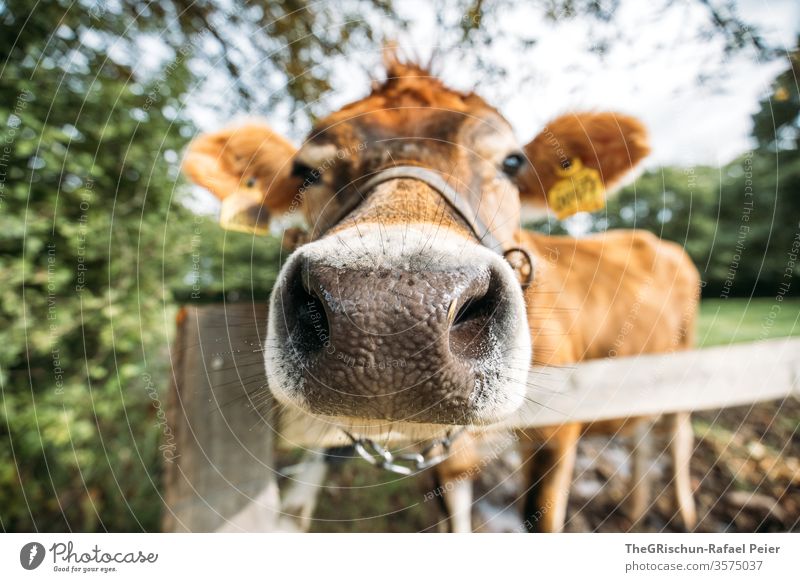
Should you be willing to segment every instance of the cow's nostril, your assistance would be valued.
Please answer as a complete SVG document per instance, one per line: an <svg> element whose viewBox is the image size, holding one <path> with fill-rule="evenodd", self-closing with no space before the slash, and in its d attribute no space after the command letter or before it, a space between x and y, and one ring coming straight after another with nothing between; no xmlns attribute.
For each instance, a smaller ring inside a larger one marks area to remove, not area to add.
<svg viewBox="0 0 800 582"><path fill-rule="evenodd" d="M481 296L468 299L461 307L457 313L453 321L453 327L466 324L474 320L485 319L490 316L496 305L495 298L488 292Z"/></svg>
<svg viewBox="0 0 800 582"><path fill-rule="evenodd" d="M296 350L308 354L318 352L330 343L330 327L323 303L308 283L306 269L298 268L291 279L286 296L291 304L289 312L294 324L289 326L291 340Z"/></svg>
<svg viewBox="0 0 800 582"><path fill-rule="evenodd" d="M462 304L456 314L449 329L450 352L458 358L481 359L488 355L490 341L502 310L502 283L498 277L492 274L489 279L488 284L471 295L461 298Z"/></svg>

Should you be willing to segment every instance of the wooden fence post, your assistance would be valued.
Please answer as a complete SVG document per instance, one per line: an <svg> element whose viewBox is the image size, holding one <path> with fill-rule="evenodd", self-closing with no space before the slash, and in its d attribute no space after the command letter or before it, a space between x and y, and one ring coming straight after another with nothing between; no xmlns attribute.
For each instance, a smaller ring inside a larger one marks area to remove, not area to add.
<svg viewBox="0 0 800 582"><path fill-rule="evenodd" d="M268 531L273 529L280 509L273 453L275 423L272 401L267 388L263 368L263 346L265 339L267 304L235 303L186 306L181 309L172 357L172 384L169 397L168 418L175 446L165 458L165 504L163 530L173 532L231 530ZM245 506L250 508L244 518L241 514Z"/></svg>

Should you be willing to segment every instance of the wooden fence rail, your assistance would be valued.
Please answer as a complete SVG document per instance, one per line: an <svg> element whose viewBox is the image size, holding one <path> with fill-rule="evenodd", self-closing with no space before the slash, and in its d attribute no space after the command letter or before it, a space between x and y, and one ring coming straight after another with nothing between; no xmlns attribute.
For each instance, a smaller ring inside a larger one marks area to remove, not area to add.
<svg viewBox="0 0 800 582"><path fill-rule="evenodd" d="M265 304L190 305L181 312L173 354L173 378L168 415L175 449L166 458L165 531L212 531L225 528L250 530L293 529L291 522L281 525L277 481L273 452L276 446L303 447L343 444L341 433L330 424L297 411L283 411L277 416L263 376L263 348L267 310ZM800 338L783 338L670 354L593 361L564 368L532 369L528 397L542 405L529 404L503 423L502 428L556 425L568 421L585 421L683 411L720 408L800 394ZM251 515L245 509L253 506L276 509ZM325 475L317 470L312 479L322 479Z"/></svg>

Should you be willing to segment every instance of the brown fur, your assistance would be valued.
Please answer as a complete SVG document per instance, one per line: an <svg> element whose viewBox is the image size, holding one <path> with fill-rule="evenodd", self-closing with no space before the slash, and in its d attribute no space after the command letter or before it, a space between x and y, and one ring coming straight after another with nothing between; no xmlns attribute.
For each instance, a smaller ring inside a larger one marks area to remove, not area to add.
<svg viewBox="0 0 800 582"><path fill-rule="evenodd" d="M626 172L650 153L646 130L639 120L628 115L591 112L565 114L552 121L524 149L531 164L522 175L522 192L534 203L541 205L546 204L546 193L559 178L557 174L563 162L578 159L587 167L597 169L606 188L612 188Z"/></svg>
<svg viewBox="0 0 800 582"><path fill-rule="evenodd" d="M254 189L262 194L263 204L272 211L281 211L287 208L294 192L300 185L290 178L291 160L297 149L265 125L254 124L234 127L212 134L205 134L194 140L183 164L183 170L191 180L209 190L221 201L244 190Z"/></svg>
<svg viewBox="0 0 800 582"><path fill-rule="evenodd" d="M674 243L666 242L646 231L615 231L585 239L546 236L527 232L520 232L521 242L543 259L537 266L536 283L528 290L526 299L534 341L534 363L542 365L562 365L595 358L669 352L690 347L693 340L694 317L699 285L699 275L683 249Z"/></svg>
<svg viewBox="0 0 800 582"><path fill-rule="evenodd" d="M390 223L429 222L470 235L466 228L426 184L401 179L367 199L343 223L335 224L343 196L356 196L353 181L395 164L418 164L441 171L473 197L473 204L499 241L527 246L536 257L536 283L526 292L526 301L534 348L533 364L559 366L594 358L668 352L692 346L698 289L698 273L682 249L645 232L623 231L585 239L545 236L519 230L520 199L543 205L563 159L579 159L584 166L597 169L606 188L615 184L649 152L645 129L637 119L614 113L577 113L559 116L523 149L530 161L513 184L499 177L492 151L480 151L485 135L510 135L509 126L499 113L475 94L453 91L420 67L390 59L386 81L366 97L319 121L308 142L297 152L265 126L255 125L199 137L190 147L184 166L186 174L221 198L237 193L248 174L256 175L264 206L277 212L301 194L304 214L316 238L330 228L343 228L349 221ZM582 432L616 433L620 428L637 424L634 418L585 425L572 424L521 433L530 491L526 505L527 527L535 531L558 531L562 527L577 442ZM308 150L331 144L340 155L315 186L306 188L289 175L289 157L302 161ZM441 476L451 480L470 473L478 459L468 446L440 467ZM680 488L686 498L688 473Z"/></svg>

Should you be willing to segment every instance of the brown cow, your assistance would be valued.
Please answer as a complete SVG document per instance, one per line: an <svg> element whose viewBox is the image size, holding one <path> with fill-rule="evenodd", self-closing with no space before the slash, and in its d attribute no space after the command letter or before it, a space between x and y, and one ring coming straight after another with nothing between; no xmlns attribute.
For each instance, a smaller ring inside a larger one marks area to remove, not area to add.
<svg viewBox="0 0 800 582"><path fill-rule="evenodd" d="M519 230L521 202L551 209L559 215L598 208L604 194L649 152L645 129L636 119L616 113L575 113L558 117L522 149L505 119L477 95L450 90L421 67L390 58L387 79L364 98L321 120L298 150L263 125L246 125L196 139L185 160L185 173L223 200L222 221L230 226L264 230L270 218L297 209L309 225L308 240L286 260L272 295L265 362L270 387L278 401L330 419L356 433L382 434L389 430L436 437L455 425L477 428L499 421L524 404L530 365L560 366L588 359L679 350L692 346L699 277L683 249L642 231L620 231L583 239L547 236ZM524 522L530 531L558 531L562 528L578 438L584 431L613 433L640 422L633 418L585 426L577 423L520 433L528 479ZM677 496L687 527L694 519L688 471L691 434L687 414L674 416ZM479 461L465 436L460 451L438 468L442 479L456 481ZM449 498L454 530L468 530L470 494L461 484ZM501 254L515 247L523 250L514 267ZM533 268L533 283L523 291L519 282ZM639 513L648 503L638 495Z"/></svg>

